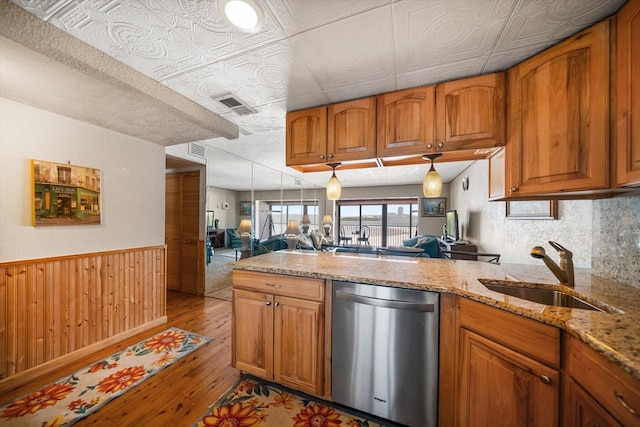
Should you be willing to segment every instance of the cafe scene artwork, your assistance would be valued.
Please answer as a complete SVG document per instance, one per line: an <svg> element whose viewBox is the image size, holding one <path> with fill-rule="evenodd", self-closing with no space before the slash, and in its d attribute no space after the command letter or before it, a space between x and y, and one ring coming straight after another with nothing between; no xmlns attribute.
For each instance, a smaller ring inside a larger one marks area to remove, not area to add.
<svg viewBox="0 0 640 427"><path fill-rule="evenodd" d="M31 160L31 166L33 187L33 203L32 222L34 226L49 225L95 225L101 223L101 198L100 194L101 176L100 169L88 167L56 163L38 160Z"/></svg>

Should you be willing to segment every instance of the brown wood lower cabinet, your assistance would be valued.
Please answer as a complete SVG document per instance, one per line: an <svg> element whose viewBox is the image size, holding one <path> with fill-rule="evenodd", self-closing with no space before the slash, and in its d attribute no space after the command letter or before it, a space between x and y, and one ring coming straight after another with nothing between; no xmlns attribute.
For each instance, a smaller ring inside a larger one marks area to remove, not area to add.
<svg viewBox="0 0 640 427"><path fill-rule="evenodd" d="M560 381L559 367L560 347L559 329L458 297L459 322L458 377L457 426L529 426L550 427L557 426L559 421Z"/></svg>
<svg viewBox="0 0 640 427"><path fill-rule="evenodd" d="M317 395L323 395L324 388L324 347L325 343L324 294L324 280L261 273L234 271L232 365L238 369L298 390Z"/></svg>
<svg viewBox="0 0 640 427"><path fill-rule="evenodd" d="M640 381L635 379L584 343L573 337L567 336L565 340L565 384L564 425L574 427L619 426L640 426Z"/></svg>

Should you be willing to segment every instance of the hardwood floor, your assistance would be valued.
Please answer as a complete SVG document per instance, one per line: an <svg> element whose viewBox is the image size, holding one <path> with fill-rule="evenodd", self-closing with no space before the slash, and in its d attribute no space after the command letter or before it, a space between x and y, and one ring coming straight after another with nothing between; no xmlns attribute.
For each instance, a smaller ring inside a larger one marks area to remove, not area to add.
<svg viewBox="0 0 640 427"><path fill-rule="evenodd" d="M173 326L213 338L215 339L107 404L96 412L78 422L75 426L191 426L206 410L209 405L214 402L240 378L239 371L231 367L231 302L168 291L167 308L168 323L133 337L94 354L27 385L0 396L1 403L29 392L85 366L124 347L131 345L155 333Z"/></svg>

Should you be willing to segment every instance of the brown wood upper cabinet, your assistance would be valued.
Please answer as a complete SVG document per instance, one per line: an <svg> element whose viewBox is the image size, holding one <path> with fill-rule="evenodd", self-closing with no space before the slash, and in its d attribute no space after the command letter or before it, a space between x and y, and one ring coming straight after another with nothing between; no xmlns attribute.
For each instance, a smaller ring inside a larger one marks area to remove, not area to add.
<svg viewBox="0 0 640 427"><path fill-rule="evenodd" d="M327 158L329 162L340 162L350 160L372 159L376 157L376 97L370 97L361 99L328 105Z"/></svg>
<svg viewBox="0 0 640 427"><path fill-rule="evenodd" d="M640 105L637 101L640 97L640 0L632 0L622 8L617 17L617 56L616 66L617 120L615 146L616 186L640 185Z"/></svg>
<svg viewBox="0 0 640 427"><path fill-rule="evenodd" d="M505 80L504 73L494 73L461 80L447 82L437 85L436 90L436 146L432 148L436 151L448 151L481 148L487 148L505 145Z"/></svg>
<svg viewBox="0 0 640 427"><path fill-rule="evenodd" d="M503 194L494 194L494 198L512 198L542 195L556 195L561 198L565 192L594 191L609 189L609 88L610 20L605 20L550 48L509 70L508 75L509 99L507 116L508 140L504 157L505 187ZM501 171L503 167L493 167L493 171ZM490 176L490 181L500 177Z"/></svg>
<svg viewBox="0 0 640 427"><path fill-rule="evenodd" d="M435 85L398 91L378 95L377 102L378 115L377 120L377 157L388 157L419 154L425 153L429 146L435 147L434 131L435 97Z"/></svg>
<svg viewBox="0 0 640 427"><path fill-rule="evenodd" d="M327 106L321 106L308 109L288 113L286 119L286 166L309 164L327 163Z"/></svg>

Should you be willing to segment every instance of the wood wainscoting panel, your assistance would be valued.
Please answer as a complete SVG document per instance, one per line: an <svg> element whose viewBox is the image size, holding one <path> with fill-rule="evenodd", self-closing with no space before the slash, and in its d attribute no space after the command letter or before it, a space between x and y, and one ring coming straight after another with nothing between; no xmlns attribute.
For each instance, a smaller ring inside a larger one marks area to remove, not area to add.
<svg viewBox="0 0 640 427"><path fill-rule="evenodd" d="M51 258L0 263L0 352L0 384L6 379L110 338L135 330L139 332L142 325L153 324L166 317L166 246L149 247Z"/></svg>

